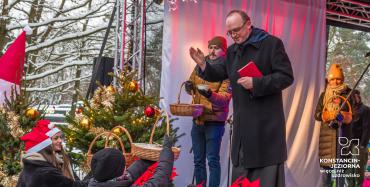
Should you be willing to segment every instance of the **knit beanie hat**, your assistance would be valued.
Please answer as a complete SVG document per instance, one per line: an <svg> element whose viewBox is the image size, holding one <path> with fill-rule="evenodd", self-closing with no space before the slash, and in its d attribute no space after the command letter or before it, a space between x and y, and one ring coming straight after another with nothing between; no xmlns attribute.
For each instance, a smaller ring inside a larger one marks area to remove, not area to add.
<svg viewBox="0 0 370 187"><path fill-rule="evenodd" d="M91 170L95 180L99 181L97 182L102 182L110 180L120 176L123 175L124 170L125 166L125 159L122 152L119 150L111 148L104 148L93 155L91 163Z"/></svg>
<svg viewBox="0 0 370 187"><path fill-rule="evenodd" d="M340 65L335 63L331 64L327 73L327 77L328 81L335 78L340 79L344 81L344 76L343 71Z"/></svg>
<svg viewBox="0 0 370 187"><path fill-rule="evenodd" d="M209 41L208 42L208 48L211 45L215 45L219 47L224 51L226 52L227 50L227 42L225 38L221 36L216 36Z"/></svg>

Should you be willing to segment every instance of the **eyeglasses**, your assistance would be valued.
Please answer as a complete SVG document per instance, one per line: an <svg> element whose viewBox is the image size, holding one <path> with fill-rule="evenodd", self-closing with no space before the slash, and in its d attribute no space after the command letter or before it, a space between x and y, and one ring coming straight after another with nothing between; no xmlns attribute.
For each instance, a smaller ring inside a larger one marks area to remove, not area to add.
<svg viewBox="0 0 370 187"><path fill-rule="evenodd" d="M233 33L237 33L243 28L247 21L245 21L241 26L233 29L229 31L228 30L226 34L229 36L231 36Z"/></svg>

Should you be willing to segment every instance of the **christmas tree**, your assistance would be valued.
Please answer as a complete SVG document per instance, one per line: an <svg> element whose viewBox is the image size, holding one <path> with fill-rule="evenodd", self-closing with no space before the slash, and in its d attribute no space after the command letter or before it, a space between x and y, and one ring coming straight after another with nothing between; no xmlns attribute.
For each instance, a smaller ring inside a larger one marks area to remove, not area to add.
<svg viewBox="0 0 370 187"><path fill-rule="evenodd" d="M165 117L158 107L159 102L159 98L144 95L135 79L136 73L126 71L115 77L118 86L103 86L98 83L99 87L94 92L92 99L88 100L84 99L80 96L83 101L84 105L78 108L75 115L66 115L66 121L71 125L67 126L60 126L66 137L67 143L67 148L75 162L79 163L84 169L88 169L87 156L88 148L94 138L103 132L110 131L119 136L122 141L126 152L131 152L130 143L126 134L119 128L113 128L117 126L122 126L128 130L134 143L148 143L153 126L156 122ZM165 119L162 123L157 126L155 133L153 137L153 142L160 144L166 131ZM105 147L105 140L106 136L102 136L93 147L92 152L94 152ZM177 140L176 133L178 129L171 129L169 134ZM110 146L118 147L119 143L113 139ZM74 148L80 151L71 152ZM171 118L170 122L174 121Z"/></svg>
<svg viewBox="0 0 370 187"><path fill-rule="evenodd" d="M22 169L20 164L21 158L21 153L23 149L23 145L21 142L20 137L31 130L37 120L38 120L42 117L39 111L30 107L36 103L26 96L23 90L18 93L16 89L12 89L10 97L5 99L5 103L0 107L0 185L9 186L14 186L18 179L18 175Z"/></svg>

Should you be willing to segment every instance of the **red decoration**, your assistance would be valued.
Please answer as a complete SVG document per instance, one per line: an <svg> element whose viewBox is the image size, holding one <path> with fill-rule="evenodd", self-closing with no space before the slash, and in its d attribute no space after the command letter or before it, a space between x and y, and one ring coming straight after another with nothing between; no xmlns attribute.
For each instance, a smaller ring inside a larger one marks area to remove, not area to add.
<svg viewBox="0 0 370 187"><path fill-rule="evenodd" d="M246 187L260 187L260 179L258 179L252 182L249 181L248 178L244 177L240 177L229 187L241 187L239 186Z"/></svg>
<svg viewBox="0 0 370 187"><path fill-rule="evenodd" d="M76 114L81 114L83 111L83 107L78 107L76 110Z"/></svg>
<svg viewBox="0 0 370 187"><path fill-rule="evenodd" d="M144 111L145 116L149 117L153 117L154 116L156 112L155 108L154 108L151 106L147 106Z"/></svg>
<svg viewBox="0 0 370 187"><path fill-rule="evenodd" d="M197 187L203 187L205 183L205 180L204 180L199 184L195 186Z"/></svg>
<svg viewBox="0 0 370 187"><path fill-rule="evenodd" d="M158 162L156 162L156 163L149 167L135 182L134 185L142 186L143 185L153 176L158 165ZM172 181L177 175L176 170L175 172L176 168L173 168L172 171L170 179Z"/></svg>

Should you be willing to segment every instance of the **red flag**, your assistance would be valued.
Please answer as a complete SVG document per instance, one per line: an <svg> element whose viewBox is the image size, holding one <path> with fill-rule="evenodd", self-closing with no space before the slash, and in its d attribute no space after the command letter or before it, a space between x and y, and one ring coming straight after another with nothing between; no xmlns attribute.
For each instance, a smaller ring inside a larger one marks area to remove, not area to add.
<svg viewBox="0 0 370 187"><path fill-rule="evenodd" d="M10 46L0 59L0 104L3 103L3 102L5 98L5 94L9 94L12 86L17 85L19 86L23 75L24 63L25 56L26 36L26 31L23 31Z"/></svg>

